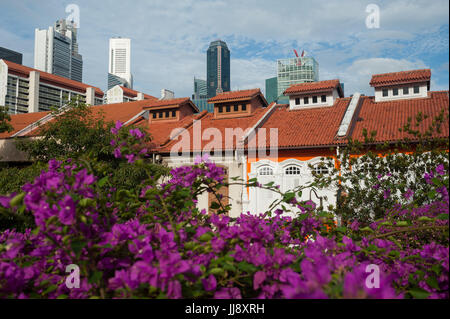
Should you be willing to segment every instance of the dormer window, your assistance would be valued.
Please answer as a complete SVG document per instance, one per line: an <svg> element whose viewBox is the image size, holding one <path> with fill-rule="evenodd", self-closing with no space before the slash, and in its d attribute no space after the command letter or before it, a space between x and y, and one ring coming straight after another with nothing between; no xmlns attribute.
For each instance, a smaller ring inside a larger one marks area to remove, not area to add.
<svg viewBox="0 0 450 319"><path fill-rule="evenodd" d="M373 75L369 84L375 89L375 102L388 101L401 99L424 98L428 97L428 92L430 88L431 70L429 69L424 69L420 70L416 70L404 71L380 74Z"/></svg>
<svg viewBox="0 0 450 319"><path fill-rule="evenodd" d="M325 103L326 101L326 95L321 95L321 102Z"/></svg>
<svg viewBox="0 0 450 319"><path fill-rule="evenodd" d="M309 104L309 97L304 97L304 104Z"/></svg>
<svg viewBox="0 0 450 319"><path fill-rule="evenodd" d="M163 118L163 112L159 112L159 118Z"/></svg>
<svg viewBox="0 0 450 319"><path fill-rule="evenodd" d="M152 117L154 118L152 119L156 119L157 117L157 113L154 112Z"/></svg>
<svg viewBox="0 0 450 319"><path fill-rule="evenodd" d="M219 113L223 113L223 108L224 107L220 106L218 108Z"/></svg>
<svg viewBox="0 0 450 319"><path fill-rule="evenodd" d="M172 117L176 117L176 111L172 111Z"/></svg>
<svg viewBox="0 0 450 319"><path fill-rule="evenodd" d="M234 112L238 112L239 109L239 105L237 104L235 105L234 106Z"/></svg>
<svg viewBox="0 0 450 319"><path fill-rule="evenodd" d="M219 93L214 97L209 99L208 102L214 104L214 117L219 117L223 118L247 116L254 112L256 109L267 106L267 102L259 89L249 89L251 90L231 91Z"/></svg>
<svg viewBox="0 0 450 319"><path fill-rule="evenodd" d="M312 103L317 103L318 101L318 100L317 96L313 96Z"/></svg>
<svg viewBox="0 0 450 319"><path fill-rule="evenodd" d="M231 110L231 108L228 104L226 107L226 111L228 114Z"/></svg>
<svg viewBox="0 0 450 319"><path fill-rule="evenodd" d="M296 105L300 105L300 98L295 98L295 103Z"/></svg>
<svg viewBox="0 0 450 319"><path fill-rule="evenodd" d="M246 111L246 104L242 104L242 111Z"/></svg>

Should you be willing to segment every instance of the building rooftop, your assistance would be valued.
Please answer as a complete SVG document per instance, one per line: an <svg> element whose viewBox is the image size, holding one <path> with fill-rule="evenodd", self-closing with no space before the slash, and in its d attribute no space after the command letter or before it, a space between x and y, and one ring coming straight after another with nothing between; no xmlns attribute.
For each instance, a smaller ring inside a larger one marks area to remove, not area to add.
<svg viewBox="0 0 450 319"><path fill-rule="evenodd" d="M85 93L86 89L90 87L95 88L95 95L98 97L103 97L104 94L102 90L94 86L88 85L84 83L72 80L67 78L52 74L36 69L18 64L5 60L3 60L7 65L10 73L20 76L25 77L29 77L30 72L33 71L39 72L40 76L40 81L46 83L62 87L83 93Z"/></svg>
<svg viewBox="0 0 450 319"><path fill-rule="evenodd" d="M429 82L431 77L431 69L423 69L419 70L415 70L396 72L380 74L373 75L369 84L373 87L386 86L391 85L413 83L418 82L422 82L424 81Z"/></svg>

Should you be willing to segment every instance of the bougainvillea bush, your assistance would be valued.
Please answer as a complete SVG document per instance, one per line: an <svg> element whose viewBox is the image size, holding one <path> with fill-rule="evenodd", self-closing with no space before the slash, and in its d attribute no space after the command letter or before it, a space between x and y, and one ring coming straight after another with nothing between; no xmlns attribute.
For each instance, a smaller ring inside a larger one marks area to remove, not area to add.
<svg viewBox="0 0 450 319"><path fill-rule="evenodd" d="M0 197L0 213L33 215L35 227L22 232L11 229L0 233L0 298L448 298L449 251L448 244L448 173L438 166L426 176L435 191L431 203L421 207L411 205L393 206L382 218L362 228L356 219L349 227L337 226L329 213L317 210L312 202L297 202L293 193L284 194L282 206L298 210L297 218L285 217L283 209L264 213L250 212L233 219L226 215L228 207L217 206L209 211L196 209L197 196L204 191L214 192L223 185L223 170L207 160L198 159L194 165L174 168L163 184L150 176L137 192L111 184L107 176L99 178L96 167L82 161L50 161L47 169L31 183L24 185L21 193ZM138 128L129 132L118 123L113 130L116 157L146 168L146 150L136 147L143 136ZM68 288L66 266L76 264L80 271L80 288ZM379 269L379 280L372 277L374 267ZM248 187L258 186L256 181Z"/></svg>

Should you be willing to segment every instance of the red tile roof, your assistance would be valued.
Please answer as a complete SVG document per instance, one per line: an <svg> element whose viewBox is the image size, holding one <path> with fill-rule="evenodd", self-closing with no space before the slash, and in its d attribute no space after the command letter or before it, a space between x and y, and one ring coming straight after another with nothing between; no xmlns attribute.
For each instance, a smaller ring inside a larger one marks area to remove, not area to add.
<svg viewBox="0 0 450 319"><path fill-rule="evenodd" d="M260 89L247 89L249 90L230 91L221 93L213 97L208 100L208 103L227 102L232 101L247 100L252 98L258 95L262 95Z"/></svg>
<svg viewBox="0 0 450 319"><path fill-rule="evenodd" d="M221 133L221 150L229 149L228 145L225 145L226 139L226 129L236 129L240 128L244 132L248 129L252 128L270 109L270 106L265 108L259 107L250 115L241 117L231 118L215 118L213 114L205 111L200 114L204 114L200 119L202 137L204 131L207 129L214 129ZM200 145L199 145L201 149L194 148L193 133L193 125L190 125L187 130L190 137L190 147L191 151L196 151L203 149L207 144L212 143L213 137L207 140L201 138ZM158 150L163 153L168 153L171 149L178 141L180 137L176 137ZM237 145L236 137L234 137L230 144L232 144L231 148L235 149ZM150 124L150 134L153 134L155 128L152 129L152 124ZM189 122L192 124L192 117Z"/></svg>
<svg viewBox="0 0 450 319"><path fill-rule="evenodd" d="M13 128L13 132L6 132L0 133L0 138L8 138L28 126L38 121L51 112L35 112L37 113L33 113L13 114L11 116L11 121L9 122Z"/></svg>
<svg viewBox="0 0 450 319"><path fill-rule="evenodd" d="M199 112L199 110L195 104L193 104L189 97L184 97L180 98L176 98L163 100L154 100L148 101L147 99L147 103L144 107L145 109L156 108L176 107L186 103L188 103L194 111L195 112Z"/></svg>
<svg viewBox="0 0 450 319"><path fill-rule="evenodd" d="M125 86L120 86L120 87L123 91L124 94L130 97L135 98L137 97L138 93L140 93L140 92L129 88L123 87ZM144 99L149 99L156 100L157 98L155 97L144 93Z"/></svg>
<svg viewBox="0 0 450 319"><path fill-rule="evenodd" d="M95 89L95 95L102 98L104 94L102 90L96 87L89 85L63 77L52 74L39 70L28 67L5 60L3 60L7 65L10 73L20 76L28 78L31 71L35 71L39 72L40 76L40 81L45 83L52 84L56 86L60 86L77 91L81 93L85 93L87 88L91 87Z"/></svg>
<svg viewBox="0 0 450 319"><path fill-rule="evenodd" d="M401 100L395 100L383 102L374 102L374 97L361 97L363 100L357 121L353 120L355 122L352 134L352 138L361 141L365 140L362 133L364 128L369 132L376 131L375 142L386 142L397 141L407 137L413 140L413 136L399 131L407 122L408 117L412 118L411 128L424 133L430 125L435 117L444 109L446 118L439 134L434 137L449 137L449 131L448 117L449 113L449 98L448 91L436 91L434 92L429 92L429 97L425 98L417 98ZM428 117L418 127L414 126L416 115L420 112Z"/></svg>
<svg viewBox="0 0 450 319"><path fill-rule="evenodd" d="M342 87L341 89L340 83L338 79L333 79L335 80L330 80L314 82L303 83L295 84L291 86L284 91L284 94L301 93L317 92L329 90L336 88L340 88L341 93L342 91Z"/></svg>
<svg viewBox="0 0 450 319"><path fill-rule="evenodd" d="M397 72L380 74L373 75L369 84L373 87L385 86L399 84L405 84L410 83L421 82L425 81L429 82L431 77L431 69L423 69L419 70L414 70Z"/></svg>
<svg viewBox="0 0 450 319"><path fill-rule="evenodd" d="M266 128L266 147L270 146L270 128L278 128L278 149L290 149L333 145L336 134L351 98L338 98L333 106L302 109L289 110L289 104L278 105L276 109L262 126L262 128ZM249 145L258 145L254 142L249 141Z"/></svg>

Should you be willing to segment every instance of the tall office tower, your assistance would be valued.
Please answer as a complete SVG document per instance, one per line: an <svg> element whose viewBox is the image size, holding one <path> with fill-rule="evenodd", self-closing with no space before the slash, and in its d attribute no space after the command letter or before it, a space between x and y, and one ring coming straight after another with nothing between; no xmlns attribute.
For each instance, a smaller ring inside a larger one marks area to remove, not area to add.
<svg viewBox="0 0 450 319"><path fill-rule="evenodd" d="M127 38L116 37L118 38L111 38L109 42L109 58L108 81L108 90L116 85L120 85L129 88L133 89L133 78L131 72L131 40Z"/></svg>
<svg viewBox="0 0 450 319"><path fill-rule="evenodd" d="M209 47L207 51L207 92L208 98L214 97L218 94L223 92L230 91L230 51L227 46L226 42L219 40L211 42Z"/></svg>
<svg viewBox="0 0 450 319"><path fill-rule="evenodd" d="M83 63L82 56L78 53L77 32L77 27L73 21L66 21L64 18L56 21L55 25L45 30L35 29L34 67L39 70L68 78L82 83L82 73Z"/></svg>
<svg viewBox="0 0 450 319"><path fill-rule="evenodd" d="M293 84L303 83L308 82L314 82L319 80L319 65L316 60L312 57L308 56L303 56L301 57L297 57L285 59L281 59L277 60L277 93L278 97L282 96L284 91Z"/></svg>
<svg viewBox="0 0 450 319"><path fill-rule="evenodd" d="M22 64L22 54L18 52L2 47L0 47L0 59L4 59L18 64Z"/></svg>
<svg viewBox="0 0 450 319"><path fill-rule="evenodd" d="M193 99L206 99L207 97L207 88L206 81L201 79L198 79L194 77L194 90Z"/></svg>

